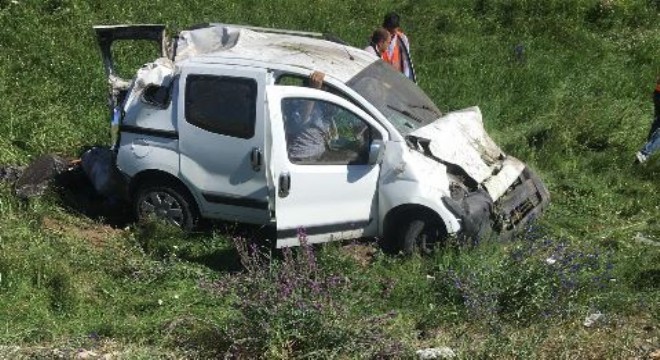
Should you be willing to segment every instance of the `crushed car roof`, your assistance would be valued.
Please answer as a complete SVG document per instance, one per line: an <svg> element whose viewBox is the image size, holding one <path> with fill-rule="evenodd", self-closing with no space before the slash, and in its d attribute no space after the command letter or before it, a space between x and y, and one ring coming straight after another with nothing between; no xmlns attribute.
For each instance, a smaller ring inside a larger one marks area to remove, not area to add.
<svg viewBox="0 0 660 360"><path fill-rule="evenodd" d="M375 56L354 47L316 38L277 33L262 32L234 26L218 25L199 29L182 31L179 35L175 59L177 63L187 60L197 62L221 62L226 63L231 60L236 60L237 64L242 63L261 63L267 66L276 65L297 67L312 70L319 70L331 75L341 81L346 82L370 64L377 60Z"/></svg>

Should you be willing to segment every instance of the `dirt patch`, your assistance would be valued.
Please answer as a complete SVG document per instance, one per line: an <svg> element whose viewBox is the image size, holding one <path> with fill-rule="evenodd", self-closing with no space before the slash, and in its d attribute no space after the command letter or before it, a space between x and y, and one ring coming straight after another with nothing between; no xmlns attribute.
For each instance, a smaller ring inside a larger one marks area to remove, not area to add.
<svg viewBox="0 0 660 360"><path fill-rule="evenodd" d="M140 358L179 359L191 359L200 358L199 355L191 351L181 350L168 350L149 346L120 343L110 339L102 339L92 332L87 339L71 339L70 342L57 345L13 346L6 346L0 345L0 359L74 359L107 360Z"/></svg>
<svg viewBox="0 0 660 360"><path fill-rule="evenodd" d="M343 254L353 259L360 265L364 267L369 265L372 262L377 250L373 243L353 243L341 247L341 251Z"/></svg>
<svg viewBox="0 0 660 360"><path fill-rule="evenodd" d="M103 246L107 240L107 239L121 235L123 230L114 228L108 225L93 223L86 223L82 222L75 225L62 220L50 217L44 217L41 223L44 230L57 234L68 235L73 237L88 240L92 245L99 246Z"/></svg>

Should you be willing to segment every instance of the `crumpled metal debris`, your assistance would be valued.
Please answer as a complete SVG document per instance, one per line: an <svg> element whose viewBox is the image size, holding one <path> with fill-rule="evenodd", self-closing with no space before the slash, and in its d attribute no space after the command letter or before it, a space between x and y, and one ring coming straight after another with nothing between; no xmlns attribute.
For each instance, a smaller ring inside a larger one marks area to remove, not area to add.
<svg viewBox="0 0 660 360"><path fill-rule="evenodd" d="M62 206L95 219L102 219L106 222L115 226L122 227L131 219L131 213L125 211L124 194L125 189L122 179L114 165L112 152L107 148L94 147L85 152L82 159L70 161L61 156L50 154L41 156L27 166L0 165L0 182L5 182L11 185L16 196L24 200L43 195L51 191L58 197Z"/></svg>
<svg viewBox="0 0 660 360"><path fill-rule="evenodd" d="M604 315L599 312L598 312L587 315L583 323L584 327L592 327L602 321Z"/></svg>
<svg viewBox="0 0 660 360"><path fill-rule="evenodd" d="M69 169L69 161L57 155L47 154L38 158L26 168L22 172L20 176L16 181L14 185L14 192L19 198L26 199L43 195L55 177Z"/></svg>
<svg viewBox="0 0 660 360"><path fill-rule="evenodd" d="M447 347L442 347L438 348L430 348L418 350L416 352L417 357L421 360L440 359L452 359L456 357L455 352L451 348Z"/></svg>
<svg viewBox="0 0 660 360"><path fill-rule="evenodd" d="M14 182L20 178L24 170L24 167L17 166L13 166L9 165L10 166L0 166L0 181L9 182Z"/></svg>
<svg viewBox="0 0 660 360"><path fill-rule="evenodd" d="M119 173L115 165L115 155L108 147L93 147L81 155L81 165L87 177L91 182L97 192L102 195L109 198L117 197L122 198L124 189L123 178Z"/></svg>

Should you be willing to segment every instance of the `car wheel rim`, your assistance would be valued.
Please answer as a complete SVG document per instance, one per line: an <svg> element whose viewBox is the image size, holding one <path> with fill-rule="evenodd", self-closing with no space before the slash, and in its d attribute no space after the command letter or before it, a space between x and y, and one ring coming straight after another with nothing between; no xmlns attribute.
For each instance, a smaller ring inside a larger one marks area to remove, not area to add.
<svg viewBox="0 0 660 360"><path fill-rule="evenodd" d="M185 218L183 208L176 198L168 193L160 191L162 192L151 192L145 195L140 203L140 213L144 218L153 217L164 220L177 226L181 227L184 223Z"/></svg>

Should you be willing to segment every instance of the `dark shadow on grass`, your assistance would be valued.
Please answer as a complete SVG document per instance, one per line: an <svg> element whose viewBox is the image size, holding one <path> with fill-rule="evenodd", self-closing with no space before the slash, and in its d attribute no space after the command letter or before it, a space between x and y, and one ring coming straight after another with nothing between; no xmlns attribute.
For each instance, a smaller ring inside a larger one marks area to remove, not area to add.
<svg viewBox="0 0 660 360"><path fill-rule="evenodd" d="M47 195L55 195L55 200L70 212L74 212L117 228L124 228L131 220L130 206L120 200L104 197L97 193L81 166L70 160L55 154L46 154L38 157L27 166L0 165L0 181L11 184L13 194L25 204L29 203L31 198Z"/></svg>
<svg viewBox="0 0 660 360"><path fill-rule="evenodd" d="M656 269L652 269L644 271L638 274L634 281L635 288L641 291L651 291L655 290L660 289L660 268Z"/></svg>
<svg viewBox="0 0 660 360"><path fill-rule="evenodd" d="M54 191L63 207L72 212L77 213L92 219L106 224L116 228L123 228L130 224L133 220L132 213L130 205L118 199L109 199L97 193L80 166L71 170L66 171L56 176L53 182Z"/></svg>
<svg viewBox="0 0 660 360"><path fill-rule="evenodd" d="M640 179L653 182L657 181L660 176L660 154L653 154L646 163L640 164L633 164L633 171Z"/></svg>
<svg viewBox="0 0 660 360"><path fill-rule="evenodd" d="M219 272L238 272L244 270L240 260L238 252L233 248L227 249L217 250L207 254L199 255L181 255L180 258L186 261L199 264L209 268L210 269Z"/></svg>
<svg viewBox="0 0 660 360"><path fill-rule="evenodd" d="M526 138L528 146L536 150L540 150L545 144L547 142L552 138L552 130L548 128L543 128L539 129L536 129L527 134Z"/></svg>
<svg viewBox="0 0 660 360"><path fill-rule="evenodd" d="M597 152L602 152L606 150L610 147L609 139L606 135L589 133L586 132L578 134L577 139L577 143L581 144L590 151Z"/></svg>
<svg viewBox="0 0 660 360"><path fill-rule="evenodd" d="M186 234L179 229L152 222L137 224L136 236L146 253L157 258L163 258L170 255L172 245L177 244L190 250L178 253L179 258L190 262L197 263L215 271L224 272L235 272L243 270L239 255L231 242L237 239L255 244L260 250L270 252L273 246L271 241L266 239L273 239L274 231L267 227L218 221L203 220L195 232ZM81 168L77 167L71 170L63 172L55 177L53 189L57 195L61 205L68 210L114 227L123 228L135 222L130 204L119 200L109 199L97 193L92 184ZM214 237L214 233L222 234L228 241L228 246L214 249L214 245L203 245L197 248L195 243L203 243Z"/></svg>
<svg viewBox="0 0 660 360"><path fill-rule="evenodd" d="M246 224L218 221L205 221L195 235L202 239L215 233L222 234L227 240L229 248L217 249L201 254L181 254L180 258L184 260L205 266L212 270L220 272L239 272L244 270L239 254L234 243L236 241L243 241L248 243L248 247L254 247L260 252L267 254L276 254L274 241L268 240L273 238L274 231L268 227Z"/></svg>

